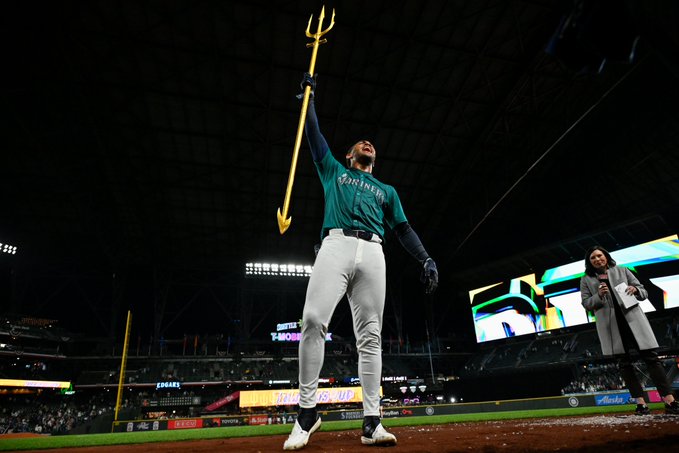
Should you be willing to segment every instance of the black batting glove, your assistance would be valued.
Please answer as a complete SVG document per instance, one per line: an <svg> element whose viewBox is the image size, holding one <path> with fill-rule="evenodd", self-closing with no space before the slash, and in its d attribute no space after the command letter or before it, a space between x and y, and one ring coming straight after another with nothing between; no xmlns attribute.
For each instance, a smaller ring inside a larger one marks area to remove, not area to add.
<svg viewBox="0 0 679 453"><path fill-rule="evenodd" d="M307 85L311 87L310 95L310 99L313 99L316 86L316 81L317 75L312 77L310 73L305 72L302 80L300 84L301 90L302 88L302 93L298 94L296 98L301 99L304 97L304 91Z"/></svg>
<svg viewBox="0 0 679 453"><path fill-rule="evenodd" d="M438 285L438 273L436 264L432 258L427 258L423 264L423 269L420 277L420 281L425 284L425 294L431 294L437 289Z"/></svg>

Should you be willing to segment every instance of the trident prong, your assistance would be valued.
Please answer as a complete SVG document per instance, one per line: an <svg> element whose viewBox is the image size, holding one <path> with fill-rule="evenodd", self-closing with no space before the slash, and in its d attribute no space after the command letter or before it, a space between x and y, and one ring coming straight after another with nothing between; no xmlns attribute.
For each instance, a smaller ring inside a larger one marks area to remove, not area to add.
<svg viewBox="0 0 679 453"><path fill-rule="evenodd" d="M291 217L288 217L288 213L291 195L295 174L299 150L301 144L311 88L308 84L304 90L304 94L296 138L293 153L292 160L286 192L282 212L280 207L277 212L277 217L279 229L281 236L289 228L291 221ZM320 45L328 41L320 38L332 29L334 25L335 9L331 17L331 22L327 29L322 30L322 24L325 17L324 6L319 16L317 32L313 34L309 31L313 17L312 14L309 20L306 32L306 36L315 40L305 46L312 48L312 54L308 72L313 76L318 49Z"/></svg>
<svg viewBox="0 0 679 453"><path fill-rule="evenodd" d="M325 17L324 5L321 12L319 16L317 33L313 34L310 32L310 28L313 17L313 13L310 17L307 28L306 32L306 36L310 38L315 38L316 41L318 41L320 37L329 32L333 27L335 23L334 20L335 15L335 11L333 7L333 13L331 18L331 22L328 28L322 31L322 23Z"/></svg>

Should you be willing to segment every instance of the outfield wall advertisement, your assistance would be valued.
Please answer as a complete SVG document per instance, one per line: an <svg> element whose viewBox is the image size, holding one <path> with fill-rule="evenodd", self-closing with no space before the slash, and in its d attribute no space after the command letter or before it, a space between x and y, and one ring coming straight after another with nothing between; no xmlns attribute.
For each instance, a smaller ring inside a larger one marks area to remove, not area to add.
<svg viewBox="0 0 679 453"><path fill-rule="evenodd" d="M452 404L421 406L395 407L383 407L382 418L404 418L422 416L483 413L548 409L563 409L567 408L633 404L628 391L610 391L594 393L577 394L554 397ZM294 424L297 414L293 411L271 414L264 413L244 416L191 418L187 419L121 421L113 423L115 432L150 431L252 425ZM363 420L363 411L359 409L324 411L319 407L319 411L324 421ZM655 389L646 389L646 395L649 401L660 400Z"/></svg>

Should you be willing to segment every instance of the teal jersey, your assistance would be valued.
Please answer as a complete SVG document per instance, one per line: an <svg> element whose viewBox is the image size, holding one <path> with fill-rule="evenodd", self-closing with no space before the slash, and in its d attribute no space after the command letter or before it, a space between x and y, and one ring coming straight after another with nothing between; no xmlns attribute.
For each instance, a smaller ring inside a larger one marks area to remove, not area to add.
<svg viewBox="0 0 679 453"><path fill-rule="evenodd" d="M328 150L320 162L315 162L323 187L325 196L325 208L322 235L326 235L329 229L337 228L370 231L384 238L384 223L393 229L396 225L407 221L399 198L396 191L392 186L382 183L369 173L353 168L346 168L339 163Z"/></svg>

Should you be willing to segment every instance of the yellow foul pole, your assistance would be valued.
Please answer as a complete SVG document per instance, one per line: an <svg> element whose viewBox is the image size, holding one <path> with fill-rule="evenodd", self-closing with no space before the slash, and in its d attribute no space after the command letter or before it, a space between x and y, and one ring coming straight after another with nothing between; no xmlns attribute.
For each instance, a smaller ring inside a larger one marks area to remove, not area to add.
<svg viewBox="0 0 679 453"><path fill-rule="evenodd" d="M290 199L296 170L298 155L301 143L309 100L311 88L308 84L305 88L302 106L294 148L288 182L282 212L280 207L277 212L277 217L279 229L281 236L289 228L291 221L291 217L287 217L290 205ZM323 31L322 24L325 16L324 7L323 7L318 20L317 32L312 34L310 30L313 14L309 19L306 36L310 38L315 38L313 42L307 44L307 47L312 47L312 54L308 72L313 76L314 72L317 54L319 46L328 41L325 39L319 39L333 28L335 13L334 9L329 27Z"/></svg>
<svg viewBox="0 0 679 453"><path fill-rule="evenodd" d="M116 403L114 417L112 428L113 433L113 426L118 420L119 409L121 404L123 392L123 387L125 375L130 332L131 326L131 311L128 310L125 336L123 349L121 362L120 373Z"/></svg>

